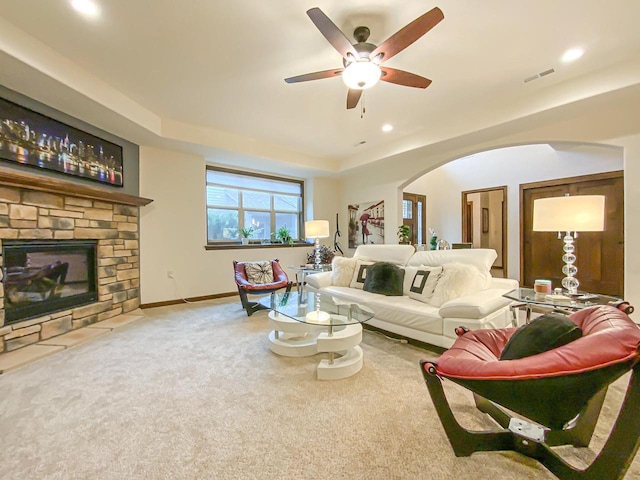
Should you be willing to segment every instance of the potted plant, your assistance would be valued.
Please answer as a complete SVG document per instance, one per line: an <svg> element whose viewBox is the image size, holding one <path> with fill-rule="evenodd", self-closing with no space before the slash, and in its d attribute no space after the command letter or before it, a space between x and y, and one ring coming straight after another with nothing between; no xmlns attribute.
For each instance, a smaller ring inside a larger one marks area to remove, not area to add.
<svg viewBox="0 0 640 480"><path fill-rule="evenodd" d="M398 227L397 235L398 235L400 245L401 244L410 244L411 236L411 230L409 226L403 224Z"/></svg>
<svg viewBox="0 0 640 480"><path fill-rule="evenodd" d="M243 245L245 245L249 244L249 239L253 233L254 232L253 227L247 227L249 228L244 228L240 229L241 240Z"/></svg>
<svg viewBox="0 0 640 480"><path fill-rule="evenodd" d="M320 255L320 264L325 265L330 265L335 255L331 249L325 245L320 245L319 251ZM307 258L307 264L315 264L315 248L312 252L308 253Z"/></svg>
<svg viewBox="0 0 640 480"><path fill-rule="evenodd" d="M291 236L291 233L287 226L281 226L276 232L276 239L278 240L283 244L289 243L287 244L293 245L294 242Z"/></svg>

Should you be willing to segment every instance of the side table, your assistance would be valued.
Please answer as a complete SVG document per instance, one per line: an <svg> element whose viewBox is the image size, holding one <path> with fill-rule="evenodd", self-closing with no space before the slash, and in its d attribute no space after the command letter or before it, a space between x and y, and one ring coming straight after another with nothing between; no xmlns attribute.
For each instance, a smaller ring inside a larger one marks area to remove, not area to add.
<svg viewBox="0 0 640 480"><path fill-rule="evenodd" d="M298 294L304 293L304 288L306 275L311 274L327 271L331 271L331 264L320 264L317 268L313 267L301 266L289 266L288 268L295 271L296 282Z"/></svg>
<svg viewBox="0 0 640 480"><path fill-rule="evenodd" d="M503 297L516 301L509 307L512 314L512 326L518 326L518 310L523 309L526 311L525 322L530 324L532 311L547 313L553 311L566 314L596 305L605 305L611 302L616 302L621 301L619 298L611 296L598 294L591 294L584 292L579 292L578 295L563 295L564 298L559 298L553 295L536 293L533 288L517 288L503 295Z"/></svg>

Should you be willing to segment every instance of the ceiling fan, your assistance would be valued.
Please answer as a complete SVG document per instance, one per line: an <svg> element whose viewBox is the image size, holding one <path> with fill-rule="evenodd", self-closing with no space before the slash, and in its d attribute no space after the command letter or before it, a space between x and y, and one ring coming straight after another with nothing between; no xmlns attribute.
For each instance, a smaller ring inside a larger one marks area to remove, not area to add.
<svg viewBox="0 0 640 480"><path fill-rule="evenodd" d="M318 7L310 9L306 12L316 26L334 48L342 55L344 68L332 69L286 78L286 83L295 83L340 76L349 88L347 96L347 109L355 108L361 97L363 90L372 87L380 80L400 85L424 89L431 84L431 80L409 72L382 66L381 63L387 61L413 43L439 23L444 17L442 12L437 6L416 19L401 29L378 46L366 42L371 32L367 26L359 26L354 31L355 44L351 44L347 37L338 28Z"/></svg>

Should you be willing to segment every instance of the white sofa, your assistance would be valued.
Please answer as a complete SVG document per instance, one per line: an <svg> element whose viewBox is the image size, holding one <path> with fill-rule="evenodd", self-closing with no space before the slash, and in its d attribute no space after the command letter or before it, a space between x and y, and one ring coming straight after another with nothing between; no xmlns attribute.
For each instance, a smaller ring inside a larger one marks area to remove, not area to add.
<svg viewBox="0 0 640 480"><path fill-rule="evenodd" d="M374 309L375 317L367 323L375 327L412 339L445 348L450 347L456 338L455 327L464 326L470 329L501 328L509 325L511 321L509 307L510 301L501 295L518 287L518 282L512 279L492 278L489 271L497 255L493 249L471 249L424 251L416 252L413 246L405 245L362 245L357 248L353 259L372 262L388 262L406 269L404 273L416 271L406 267L442 267L451 271L463 264L475 266L484 277L482 287L476 291L468 292L463 296L446 301L437 307L409 297L407 293L407 278L402 296L387 296L348 286L340 286L332 284L332 278L337 281L338 272L323 272L306 276L307 286L310 290L329 294L340 299L353 301Z"/></svg>

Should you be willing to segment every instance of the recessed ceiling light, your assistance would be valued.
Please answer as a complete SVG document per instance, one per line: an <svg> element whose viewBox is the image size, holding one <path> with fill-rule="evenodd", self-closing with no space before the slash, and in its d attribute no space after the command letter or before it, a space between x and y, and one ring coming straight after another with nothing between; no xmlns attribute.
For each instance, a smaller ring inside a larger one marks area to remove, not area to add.
<svg viewBox="0 0 640 480"><path fill-rule="evenodd" d="M389 132L393 130L393 126L390 124L384 124L382 127L382 131L385 132Z"/></svg>
<svg viewBox="0 0 640 480"><path fill-rule="evenodd" d="M584 50L580 48L573 48L568 50L564 53L562 57L562 61L566 63L571 62L578 59L584 54Z"/></svg>
<svg viewBox="0 0 640 480"><path fill-rule="evenodd" d="M73 8L84 15L91 17L96 17L100 14L100 10L98 6L94 1L90 0L71 0L71 4Z"/></svg>

